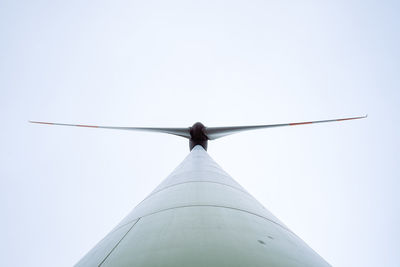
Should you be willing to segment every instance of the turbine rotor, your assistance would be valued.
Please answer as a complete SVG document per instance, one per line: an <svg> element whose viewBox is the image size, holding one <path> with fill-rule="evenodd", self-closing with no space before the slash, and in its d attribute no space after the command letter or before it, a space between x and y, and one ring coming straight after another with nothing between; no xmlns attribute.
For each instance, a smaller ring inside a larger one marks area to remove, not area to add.
<svg viewBox="0 0 400 267"><path fill-rule="evenodd" d="M289 126L294 126L319 123L344 121L349 120L362 119L367 117L367 115L363 116L335 119L301 122L288 123L263 125L241 126L215 127L205 127L201 122L197 122L190 127L182 128L162 128L140 127L127 127L105 126L74 124L57 123L34 121L28 121L31 123L53 125L83 127L107 129L125 130L142 131L162 133L171 134L189 139L189 146L191 151L196 145L201 145L206 151L208 146L208 140L214 140L232 134L250 130L269 128Z"/></svg>

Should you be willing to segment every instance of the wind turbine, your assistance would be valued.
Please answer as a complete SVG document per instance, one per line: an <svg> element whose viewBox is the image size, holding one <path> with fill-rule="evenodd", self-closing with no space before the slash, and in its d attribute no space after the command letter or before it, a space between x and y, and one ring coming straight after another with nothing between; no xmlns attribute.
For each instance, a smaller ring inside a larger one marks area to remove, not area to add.
<svg viewBox="0 0 400 267"><path fill-rule="evenodd" d="M207 153L208 140L214 140L232 134L248 130L350 120L366 118L366 116L348 118L266 125L221 127L206 127L198 121L192 127L182 128L155 128L100 126L29 121L32 123L67 126L155 132L171 134L189 139L190 153L176 169L123 219L119 224L78 262L75 266L137 266L141 267L156 266L170 267L185 266L195 267L202 266L212 267L235 266L247 267L320 266L331 266L286 226L266 209L251 195L222 169Z"/></svg>

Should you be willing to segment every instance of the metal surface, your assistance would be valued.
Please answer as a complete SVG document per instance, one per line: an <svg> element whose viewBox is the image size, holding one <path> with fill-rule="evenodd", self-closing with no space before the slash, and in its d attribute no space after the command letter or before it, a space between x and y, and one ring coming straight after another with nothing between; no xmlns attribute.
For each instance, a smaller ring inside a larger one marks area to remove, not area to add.
<svg viewBox="0 0 400 267"><path fill-rule="evenodd" d="M262 267L269 266L330 266L325 261L265 208L215 163L201 145L197 145L180 165L146 198L79 262L75 266L163 266L167 267L187 266L228 267L241 266Z"/></svg>

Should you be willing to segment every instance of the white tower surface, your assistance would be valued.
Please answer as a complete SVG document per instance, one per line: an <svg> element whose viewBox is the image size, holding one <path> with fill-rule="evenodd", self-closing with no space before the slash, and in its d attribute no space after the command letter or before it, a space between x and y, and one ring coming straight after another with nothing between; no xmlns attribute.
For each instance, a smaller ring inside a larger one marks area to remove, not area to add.
<svg viewBox="0 0 400 267"><path fill-rule="evenodd" d="M157 266L170 267L199 267L230 267L239 266L243 267L290 266L331 266L266 209L252 196L224 171L207 153L202 146L196 145L185 159L170 175L103 239L78 262L75 266L124 266L153 267Z"/></svg>

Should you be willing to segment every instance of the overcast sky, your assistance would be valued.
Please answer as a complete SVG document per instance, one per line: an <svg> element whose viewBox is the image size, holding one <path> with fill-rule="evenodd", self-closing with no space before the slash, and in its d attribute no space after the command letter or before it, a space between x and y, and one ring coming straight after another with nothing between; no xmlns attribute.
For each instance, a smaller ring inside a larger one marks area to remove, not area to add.
<svg viewBox="0 0 400 267"><path fill-rule="evenodd" d="M209 143L209 154L247 190L333 266L400 266L400 173L399 169L400 149L400 77L400 1L394 1L79 1L34 1L0 0L0 7L0 189L1 232L0 253L3 266L72 266L101 239L183 160L189 151L186 139L161 134L34 125L26 120L37 120L89 124L129 126L163 126L186 127L199 120L209 126L263 124L322 119L369 114L368 119L337 123L262 130L234 135Z"/></svg>

